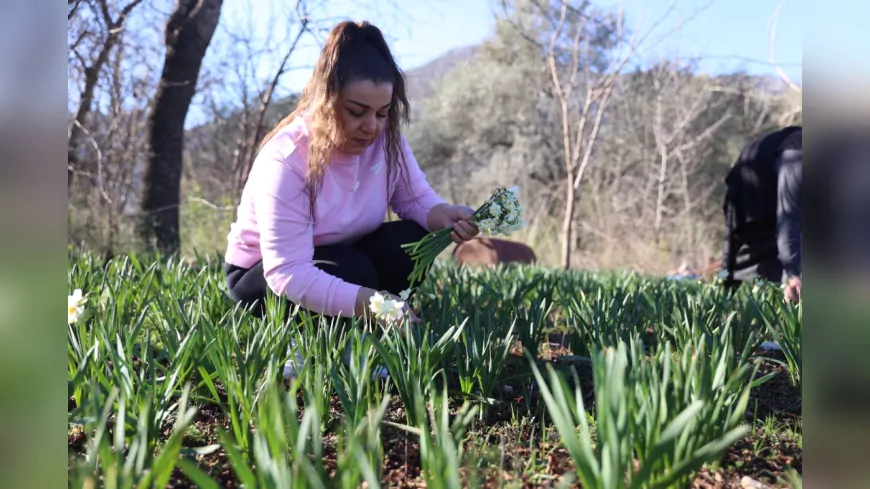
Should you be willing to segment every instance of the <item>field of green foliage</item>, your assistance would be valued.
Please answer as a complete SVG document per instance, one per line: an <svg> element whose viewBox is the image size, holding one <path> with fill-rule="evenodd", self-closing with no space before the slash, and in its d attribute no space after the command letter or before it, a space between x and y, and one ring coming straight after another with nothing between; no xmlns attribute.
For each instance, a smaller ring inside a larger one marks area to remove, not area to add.
<svg viewBox="0 0 870 489"><path fill-rule="evenodd" d="M386 487L564 487L609 488L740 487L747 477L771 487L800 487L801 462L801 308L784 305L777 286L745 287L730 297L717 284L652 278L629 274L598 274L524 266L474 272L445 265L434 269L413 300L424 326L385 329L359 320L329 321L290 310L283 301L272 300L267 317L260 320L235 307L226 294L220 259L142 261L130 255L107 261L88 254L69 257L68 290L82 289L86 301L68 330L69 481L71 487L329 488ZM292 382L283 379L283 364L294 355L297 349L306 360L300 376ZM371 380L378 365L390 371L389 380ZM777 341L782 350L760 349L765 341Z"/></svg>

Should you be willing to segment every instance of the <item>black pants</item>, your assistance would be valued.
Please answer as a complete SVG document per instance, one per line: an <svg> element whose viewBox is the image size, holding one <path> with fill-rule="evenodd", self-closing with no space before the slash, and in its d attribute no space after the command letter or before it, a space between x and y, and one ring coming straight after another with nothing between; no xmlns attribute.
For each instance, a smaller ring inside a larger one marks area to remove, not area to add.
<svg viewBox="0 0 870 489"><path fill-rule="evenodd" d="M428 232L414 221L395 221L382 224L378 229L354 243L349 245L338 244L315 247L313 259L316 267L346 282L377 290L398 294L409 287L408 276L413 272L413 262L401 245L420 241ZM229 263L225 264L225 274L230 296L244 307L254 306L252 310L255 316L260 317L264 314L268 286L265 279L262 260L249 269L242 268Z"/></svg>

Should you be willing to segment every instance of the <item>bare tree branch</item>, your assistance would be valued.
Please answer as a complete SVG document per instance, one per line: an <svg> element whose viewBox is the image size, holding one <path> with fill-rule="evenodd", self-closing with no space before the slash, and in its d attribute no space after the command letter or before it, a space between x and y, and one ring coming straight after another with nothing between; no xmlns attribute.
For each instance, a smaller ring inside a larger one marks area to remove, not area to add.
<svg viewBox="0 0 870 489"><path fill-rule="evenodd" d="M88 139L95 151L97 163L97 172L96 176L98 183L97 187L102 195L109 204L113 201L106 192L102 184L103 178L103 155L98 143L96 141L91 135L78 121L74 121L74 122Z"/></svg>
<svg viewBox="0 0 870 489"><path fill-rule="evenodd" d="M68 0L68 21L72 19L75 15L81 3L81 0Z"/></svg>
<svg viewBox="0 0 870 489"><path fill-rule="evenodd" d="M186 200L189 202L196 202L204 205L214 210L223 211L231 211L237 208L233 205L225 206L220 206L200 197L190 197Z"/></svg>
<svg viewBox="0 0 870 489"><path fill-rule="evenodd" d="M77 165L77 159L75 154L79 139L87 117L91 110L95 90L102 68L114 47L121 33L121 29L132 11L140 4L143 0L133 0L122 8L121 12L116 19L112 19L105 0L99 0L99 6L107 26L106 38L95 60L88 66L82 57L85 78L84 88L80 96L79 106L74 119L78 124L74 124L69 131L68 144L68 167L72 168L68 173L68 186L72 184ZM74 51L77 56L81 57L78 52Z"/></svg>
<svg viewBox="0 0 870 489"><path fill-rule="evenodd" d="M303 0L297 0L296 7L296 13L300 23L297 33L265 91L260 97L261 105L251 138L247 140L245 157L243 162L244 166L239 181L239 186L245 185L256 154L257 143L261 138L265 128L265 116L270 105L275 90L282 76L287 70L288 63L295 50L300 39L309 29L310 15L305 9L305 4Z"/></svg>
<svg viewBox="0 0 870 489"><path fill-rule="evenodd" d="M768 23L769 29L768 46L768 58L770 62L774 67L780 77L787 85L798 93L802 92L801 88L793 82L789 78L781 67L777 63L774 56L774 48L777 24L778 24L779 15L787 0L780 0L773 14Z"/></svg>

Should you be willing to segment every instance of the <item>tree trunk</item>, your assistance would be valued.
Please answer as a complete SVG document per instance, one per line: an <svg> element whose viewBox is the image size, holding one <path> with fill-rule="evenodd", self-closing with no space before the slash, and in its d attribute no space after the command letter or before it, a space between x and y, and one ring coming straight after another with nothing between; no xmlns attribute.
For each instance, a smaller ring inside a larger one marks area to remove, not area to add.
<svg viewBox="0 0 870 489"><path fill-rule="evenodd" d="M180 247L179 224L180 184L182 172L182 160L184 137L184 124L192 98L195 93L200 67L219 20L223 0L176 0L174 10L167 23L165 36L166 50L164 66L147 124L149 150L147 166L143 178L142 219L140 223L140 236L148 247L155 246L163 253L173 253Z"/></svg>
<svg viewBox="0 0 870 489"><path fill-rule="evenodd" d="M567 185L566 194L566 203L564 219L562 227L562 258L561 256L562 265L565 269L569 269L571 265L571 256L573 240L573 224L575 205L575 190L573 184L573 179L570 171L566 181Z"/></svg>
<svg viewBox="0 0 870 489"><path fill-rule="evenodd" d="M667 175L667 166L668 160L667 149L662 145L660 148L660 153L659 158L660 160L657 184L657 192L656 207L654 225L654 234L656 243L660 243L661 233L661 226L663 218L663 212L665 197L665 187Z"/></svg>

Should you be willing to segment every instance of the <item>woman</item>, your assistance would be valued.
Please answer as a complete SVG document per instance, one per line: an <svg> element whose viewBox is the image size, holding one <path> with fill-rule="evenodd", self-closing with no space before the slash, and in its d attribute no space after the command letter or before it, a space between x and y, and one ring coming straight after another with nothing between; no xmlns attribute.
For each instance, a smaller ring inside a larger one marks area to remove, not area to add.
<svg viewBox="0 0 870 489"><path fill-rule="evenodd" d="M430 231L453 226L452 240L459 244L479 234L477 228L468 221L473 212L469 207L447 204L428 184L399 128L408 121L409 109L404 80L379 29L367 22L343 22L332 29L296 109L265 137L244 189L236 221L229 232L226 256L226 278L232 299L247 306L256 304L255 313L262 315L267 289L308 310L329 317L355 317L365 315L370 298L378 291L394 297L409 286L408 279L414 264L400 245L420 240ZM383 223L389 206L402 220ZM419 321L411 309L405 309L412 321Z"/></svg>

